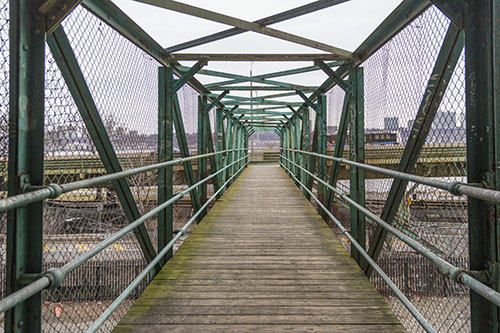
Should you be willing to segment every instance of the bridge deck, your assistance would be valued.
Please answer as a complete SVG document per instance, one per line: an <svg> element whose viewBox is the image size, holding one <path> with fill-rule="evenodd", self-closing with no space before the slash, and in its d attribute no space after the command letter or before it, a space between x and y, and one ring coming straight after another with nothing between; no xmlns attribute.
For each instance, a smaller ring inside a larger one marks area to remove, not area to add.
<svg viewBox="0 0 500 333"><path fill-rule="evenodd" d="M365 332L369 331L400 332L405 330L399 321L314 209L278 165L263 164L249 166L218 202L135 303L116 328L115 332L232 331L325 331Z"/></svg>

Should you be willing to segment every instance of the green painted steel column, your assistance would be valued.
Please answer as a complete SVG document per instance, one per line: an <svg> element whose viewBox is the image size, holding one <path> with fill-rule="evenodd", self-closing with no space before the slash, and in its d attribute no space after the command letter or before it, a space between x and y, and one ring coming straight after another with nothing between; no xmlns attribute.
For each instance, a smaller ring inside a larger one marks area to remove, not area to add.
<svg viewBox="0 0 500 333"><path fill-rule="evenodd" d="M207 128L206 124L208 116L208 113L205 109L207 102L207 97L200 95L198 98L198 124L197 147L197 154L200 155L207 153ZM198 181L202 180L208 176L207 167L207 158L201 158L197 160L197 169ZM199 186L200 204L202 205L206 202L207 198L207 184L206 182ZM201 214L200 219L206 214L206 209Z"/></svg>
<svg viewBox="0 0 500 333"><path fill-rule="evenodd" d="M172 68L167 66L167 94L172 98L174 111L173 117L175 130L180 152L182 157L185 158L190 156L187 140L180 107L177 94L175 91L174 86L175 82ZM188 161L183 163L186 180L189 187L196 183L191 161ZM198 189L193 189L190 194L192 205L195 212L199 210L201 206ZM196 221L201 222L200 215Z"/></svg>
<svg viewBox="0 0 500 333"><path fill-rule="evenodd" d="M207 146L207 153L214 153L216 148L214 148L214 144L212 136L212 128L208 110L206 113L206 119L205 124L206 130ZM217 162L217 156L211 156L207 158L210 164L210 172L211 174L215 173L219 170ZM221 181L220 183L219 174L211 180L214 189L214 193L218 191L220 187ZM222 194L222 190L217 197L218 199ZM208 176L208 170L207 173Z"/></svg>
<svg viewBox="0 0 500 333"><path fill-rule="evenodd" d="M233 121L232 117L228 117L227 119L226 140L227 150L229 150L234 149L233 140ZM232 176L234 168L233 167L229 167L226 172L223 173L226 175L225 180L226 182ZM232 164L232 160L233 154L230 150L230 152L228 152L226 158L227 160L226 165Z"/></svg>
<svg viewBox="0 0 500 333"><path fill-rule="evenodd" d="M172 96L167 94L167 71L165 67L159 67L159 97L158 120L158 162L168 161L173 159L173 105ZM167 207L158 214L158 253L173 239L173 204ZM168 166L158 170L158 206L165 202L173 196L173 166ZM174 250L170 250L161 261L162 266L171 258Z"/></svg>
<svg viewBox="0 0 500 333"><path fill-rule="evenodd" d="M500 30L500 1L494 0L473 1L468 0L465 18L466 86L467 162L467 177L469 183L482 183L487 188L500 190L500 173L498 169L500 162L500 46L499 38ZM469 245L470 269L475 270L489 269L492 278L487 284L495 290L499 291L499 271L498 264L499 258L500 236L499 207L481 200L468 198ZM471 323L473 332L499 332L499 308L475 293L471 291Z"/></svg>
<svg viewBox="0 0 500 333"><path fill-rule="evenodd" d="M318 106L319 114L317 115L319 123L319 130L318 145L317 149L319 154L326 155L327 151L327 100L325 95L319 95L318 98ZM327 168L327 164L325 158L318 158L318 175L321 179L326 181ZM326 187L322 184L318 184L318 198L324 205L326 193ZM318 207L318 211L322 216L324 213L324 211ZM326 215L322 217L327 221L328 219Z"/></svg>
<svg viewBox="0 0 500 333"><path fill-rule="evenodd" d="M34 0L11 0L9 4L10 8L10 85L9 108L9 147L8 170L8 195L11 196L23 193L23 185L30 185L40 186L44 185L44 80L45 48L44 23L38 10L44 1ZM24 274L37 274L42 272L43 234L43 201L8 211L7 222L7 248L6 291L8 295L25 286L18 279ZM39 293L5 313L5 332L41 332L41 313L42 295Z"/></svg>
<svg viewBox="0 0 500 333"><path fill-rule="evenodd" d="M350 77L352 78L354 91L351 95L350 108L349 106L350 118L349 145L350 160L361 163L365 163L364 140L364 83L363 68L357 67L350 70ZM350 166L350 198L354 200L363 207L365 206L365 178L364 169ZM366 226L365 215L355 207L350 206L350 233L364 250L366 246ZM365 260L359 253L357 249L351 247L351 257L360 265L366 265Z"/></svg>
<svg viewBox="0 0 500 333"><path fill-rule="evenodd" d="M219 152L224 150L223 144L224 130L223 116L221 107L217 107L216 110L216 151ZM223 154L218 154L216 157L217 170L220 170L223 166ZM223 184L223 177L222 173L217 176L219 184ZM222 196L224 188L219 195L218 198Z"/></svg>

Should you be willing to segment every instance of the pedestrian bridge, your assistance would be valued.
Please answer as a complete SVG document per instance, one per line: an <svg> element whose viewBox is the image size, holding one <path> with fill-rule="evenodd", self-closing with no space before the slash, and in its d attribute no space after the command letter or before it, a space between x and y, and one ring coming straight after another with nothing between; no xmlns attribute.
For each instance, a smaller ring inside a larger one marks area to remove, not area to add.
<svg viewBox="0 0 500 333"><path fill-rule="evenodd" d="M154 279L116 327L114 332L194 332L246 331L251 332L273 331L366 332L405 332L404 328L381 296L318 213L278 164L253 164L248 167L224 194Z"/></svg>
<svg viewBox="0 0 500 333"><path fill-rule="evenodd" d="M249 331L323 331L498 332L500 328L500 107L499 0L428 0L204 1L204 9L176 0L0 0L0 296L0 325L6 332ZM174 45L165 45L207 21L216 32L223 23L228 29ZM154 23L160 43L133 19ZM365 36L356 34L368 26L365 18L380 25ZM253 21L251 10L264 11L270 15ZM256 155L257 148L276 148L274 153ZM226 53L230 50L250 49L253 53ZM358 37L360 46L347 47ZM290 9L291 2L302 4Z"/></svg>

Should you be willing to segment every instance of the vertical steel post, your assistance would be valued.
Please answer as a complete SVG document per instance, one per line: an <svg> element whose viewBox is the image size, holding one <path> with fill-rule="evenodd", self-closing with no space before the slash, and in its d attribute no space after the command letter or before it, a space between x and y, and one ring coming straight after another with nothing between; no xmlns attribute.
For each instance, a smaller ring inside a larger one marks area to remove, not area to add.
<svg viewBox="0 0 500 333"><path fill-rule="evenodd" d="M318 109L319 113L317 114L319 130L317 142L318 144L317 149L317 153L324 155L326 155L327 151L327 130L326 126L327 118L327 101L325 95L319 95L318 98ZM327 168L327 164L325 158L318 158L318 177L321 179L326 181ZM325 201L326 191L326 187L322 184L318 184L318 198L324 205ZM318 211L327 222L328 219L325 213L322 209L318 207Z"/></svg>
<svg viewBox="0 0 500 333"><path fill-rule="evenodd" d="M350 70L350 78L352 79L354 91L350 96L351 100L349 104L350 120L349 145L350 160L362 163L365 161L364 144L364 91L363 68L357 67ZM363 169L350 166L350 197L363 207L365 204L365 178ZM350 211L350 232L363 249L366 247L366 233L365 216L357 208L351 206ZM364 258L360 256L357 249L351 247L351 256L360 266Z"/></svg>
<svg viewBox="0 0 500 333"><path fill-rule="evenodd" d="M158 162L168 161L173 159L173 106L172 95L167 93L167 71L165 67L159 67L159 97L158 120ZM157 221L158 225L158 253L166 246L173 236L173 206L171 205L159 213ZM158 170L158 205L162 204L173 196L173 166L168 166ZM160 263L162 267L173 254L173 250L170 250Z"/></svg>
<svg viewBox="0 0 500 333"><path fill-rule="evenodd" d="M23 187L29 185L40 186L44 185L44 172L43 168L44 154L44 81L45 47L44 22L38 10L44 1L36 0L10 0L10 30L9 34L10 44L10 88L9 111L9 147L8 170L8 196L24 193ZM7 220L7 244L6 291L8 295L25 286L18 279L25 274L39 274L42 270L43 224L43 201L23 207L9 210ZM7 312L5 316L5 330L9 332L41 332L41 312L42 294L38 293Z"/></svg>
<svg viewBox="0 0 500 333"><path fill-rule="evenodd" d="M197 151L198 155L201 155L207 153L207 128L206 124L208 116L208 113L205 109L207 105L207 97L202 95L198 96L198 124L197 147ZM201 158L197 160L197 167L198 181L199 181L207 177L207 158ZM207 184L206 182L200 185L199 191L200 199L200 204L202 205L206 202L207 198ZM205 209L201 214L201 219L206 213Z"/></svg>
<svg viewBox="0 0 500 333"><path fill-rule="evenodd" d="M304 131L302 135L303 137L304 146L301 149L305 151L310 151L310 115L309 108L307 108L303 113L302 115L303 119ZM309 167L309 159L307 155L302 155L303 161L303 166L307 171ZM303 181L306 185L309 181L309 178L311 178L308 174L304 172L305 177ZM303 194L306 195L307 193L305 189L303 189Z"/></svg>
<svg viewBox="0 0 500 333"><path fill-rule="evenodd" d="M226 140L226 144L227 148L225 149L229 150L234 149L233 140L233 119L230 117L227 118ZM226 176L224 181L227 181L232 175L233 171L233 167L228 167L227 172L224 172ZM226 165L228 165L232 163L233 158L233 154L231 151L227 153L226 157L227 161Z"/></svg>
<svg viewBox="0 0 500 333"><path fill-rule="evenodd" d="M315 117L315 122L313 136L311 151L317 153L318 151L318 142L320 122L320 117L317 111ZM310 155L309 158L309 167L308 171L312 174L314 174L316 169L316 158L314 155ZM309 177L306 186L308 190L312 192L313 181L313 177ZM308 192L305 197L309 200L311 200L311 196Z"/></svg>
<svg viewBox="0 0 500 333"><path fill-rule="evenodd" d="M499 47L500 19L500 0L490 0L476 1L468 0L465 18L466 84L467 165L467 175L469 183L482 183L485 187L498 190L500 186L500 173L498 169L500 162L500 51ZM481 200L468 198L468 209L470 270L477 270L489 269L492 278L488 285L498 291L499 287L499 273L498 269L499 251L499 207ZM473 332L499 332L499 308L475 293L471 291L471 323Z"/></svg>
<svg viewBox="0 0 500 333"><path fill-rule="evenodd" d="M224 129L223 116L221 107L216 107L216 151L219 152L224 150L223 143ZM220 170L223 166L223 154L217 154L216 159L217 169ZM222 173L217 176L219 185L224 183ZM222 189L218 197L219 198L223 195L224 189Z"/></svg>

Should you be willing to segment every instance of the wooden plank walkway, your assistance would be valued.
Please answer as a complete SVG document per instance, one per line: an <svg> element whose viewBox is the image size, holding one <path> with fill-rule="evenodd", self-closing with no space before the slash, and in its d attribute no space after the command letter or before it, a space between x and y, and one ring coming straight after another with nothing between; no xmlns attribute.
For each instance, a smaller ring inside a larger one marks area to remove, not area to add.
<svg viewBox="0 0 500 333"><path fill-rule="evenodd" d="M249 166L218 202L135 303L116 328L115 332L176 332L247 331L370 332L403 332L404 328L393 313L312 206L277 164L261 164Z"/></svg>

